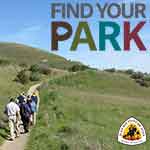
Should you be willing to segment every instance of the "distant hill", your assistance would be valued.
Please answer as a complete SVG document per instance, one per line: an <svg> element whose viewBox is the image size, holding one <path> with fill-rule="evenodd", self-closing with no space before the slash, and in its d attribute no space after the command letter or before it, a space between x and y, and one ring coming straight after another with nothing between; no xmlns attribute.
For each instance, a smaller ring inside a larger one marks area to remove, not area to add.
<svg viewBox="0 0 150 150"><path fill-rule="evenodd" d="M64 58L51 53L46 52L40 49L30 47L25 45L13 43L0 43L0 61L1 59L10 61L11 63L22 64L24 64L23 63L28 65L40 63L45 63L49 65L51 67L62 69L67 69L73 65L74 64L78 64L80 63L76 62L69 61Z"/></svg>
<svg viewBox="0 0 150 150"><path fill-rule="evenodd" d="M82 89L82 91L87 90L97 92L100 94L125 96L141 98L146 98L144 99L149 100L150 92L150 88L146 88L141 86L132 79L131 79L129 75L122 73L117 73L119 72L113 73L102 71L98 71L88 70L86 71L78 72L78 73L70 75L71 76L65 76L62 78L58 79L54 81L57 85L63 86L71 88L75 88Z"/></svg>

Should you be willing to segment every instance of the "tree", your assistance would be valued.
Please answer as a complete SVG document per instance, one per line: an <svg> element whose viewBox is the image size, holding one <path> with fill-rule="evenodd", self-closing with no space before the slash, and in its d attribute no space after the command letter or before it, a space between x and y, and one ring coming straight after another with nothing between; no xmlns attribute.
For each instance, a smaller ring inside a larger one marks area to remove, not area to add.
<svg viewBox="0 0 150 150"><path fill-rule="evenodd" d="M35 64L33 65L32 66L31 64L30 71L35 72L39 72L40 70L40 69L39 65Z"/></svg>
<svg viewBox="0 0 150 150"><path fill-rule="evenodd" d="M41 75L37 72L32 72L30 75L30 81L40 81Z"/></svg>
<svg viewBox="0 0 150 150"><path fill-rule="evenodd" d="M16 80L21 83L24 84L28 83L29 79L29 77L26 71L27 70L21 70L17 75L17 76Z"/></svg>

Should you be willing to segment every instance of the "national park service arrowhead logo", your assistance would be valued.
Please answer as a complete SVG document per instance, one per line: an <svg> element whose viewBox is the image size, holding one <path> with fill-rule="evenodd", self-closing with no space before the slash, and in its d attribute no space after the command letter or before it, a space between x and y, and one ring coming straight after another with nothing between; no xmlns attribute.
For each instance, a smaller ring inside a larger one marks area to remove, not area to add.
<svg viewBox="0 0 150 150"><path fill-rule="evenodd" d="M124 122L119 131L118 137L118 141L123 144L130 145L134 145L141 144L145 142L146 142L146 135L145 130L142 124L136 119L132 117L130 118L126 121Z"/></svg>

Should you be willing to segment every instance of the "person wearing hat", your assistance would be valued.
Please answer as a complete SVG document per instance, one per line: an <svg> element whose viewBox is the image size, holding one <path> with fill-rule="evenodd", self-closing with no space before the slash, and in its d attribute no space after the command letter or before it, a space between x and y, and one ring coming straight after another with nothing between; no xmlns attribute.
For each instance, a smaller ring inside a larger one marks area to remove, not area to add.
<svg viewBox="0 0 150 150"><path fill-rule="evenodd" d="M14 137L19 137L20 132L18 126L18 121L20 118L20 110L19 106L15 103L15 99L11 98L9 102L6 106L5 111L5 113L8 117L10 132L10 140L14 140L16 138ZM16 132L16 136L15 134Z"/></svg>
<svg viewBox="0 0 150 150"><path fill-rule="evenodd" d="M24 102L24 101L26 97L24 92L23 92L16 98L18 99L18 103L20 103Z"/></svg>
<svg viewBox="0 0 150 150"><path fill-rule="evenodd" d="M33 92L32 96L31 97L31 102L32 100L31 104L32 108L31 106L32 110L32 117L33 121L32 121L34 126L35 124L36 126L36 118L39 105L38 102L38 98L36 94L36 92Z"/></svg>
<svg viewBox="0 0 150 150"><path fill-rule="evenodd" d="M24 130L24 134L25 133L29 132L30 120L31 115L32 111L31 113L30 101L30 97L28 95L27 97L27 101L24 100L23 103L20 104L20 109L21 119L23 123Z"/></svg>
<svg viewBox="0 0 150 150"><path fill-rule="evenodd" d="M38 100L36 93L37 92L33 92L33 94L31 96L31 100L35 102L37 106Z"/></svg>

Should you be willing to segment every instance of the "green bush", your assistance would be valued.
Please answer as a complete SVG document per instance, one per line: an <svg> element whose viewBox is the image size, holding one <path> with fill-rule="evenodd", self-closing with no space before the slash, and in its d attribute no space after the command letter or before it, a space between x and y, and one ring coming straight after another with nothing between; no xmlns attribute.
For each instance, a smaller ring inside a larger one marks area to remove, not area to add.
<svg viewBox="0 0 150 150"><path fill-rule="evenodd" d="M40 65L34 64L36 65L31 65L30 69L29 70L34 73L37 73L35 72L40 73L47 75L51 74L51 69L46 65L42 65L38 64Z"/></svg>
<svg viewBox="0 0 150 150"><path fill-rule="evenodd" d="M111 68L109 69L105 69L104 71L113 73L117 71L116 70L115 68Z"/></svg>
<svg viewBox="0 0 150 150"><path fill-rule="evenodd" d="M60 150L69 150L69 146L65 143L62 143L60 146Z"/></svg>
<svg viewBox="0 0 150 150"><path fill-rule="evenodd" d="M41 75L37 72L32 72L30 75L30 81L40 81L41 77Z"/></svg>
<svg viewBox="0 0 150 150"><path fill-rule="evenodd" d="M130 69L129 69L125 71L125 73L130 75L134 74L134 70Z"/></svg>
<svg viewBox="0 0 150 150"><path fill-rule="evenodd" d="M20 63L19 66L23 68L27 68L29 66L25 63Z"/></svg>
<svg viewBox="0 0 150 150"><path fill-rule="evenodd" d="M68 71L72 72L83 71L87 69L89 69L89 67L85 65L75 64L77 65L74 65L68 69L70 70Z"/></svg>
<svg viewBox="0 0 150 150"><path fill-rule="evenodd" d="M4 59L0 59L0 65L7 65L11 63L9 61Z"/></svg>
<svg viewBox="0 0 150 150"><path fill-rule="evenodd" d="M136 79L143 79L144 78L144 74L140 72L136 72L132 74L131 77L131 78Z"/></svg>
<svg viewBox="0 0 150 150"><path fill-rule="evenodd" d="M136 79L135 81L141 86L145 87L149 87L149 86L148 82L147 82L142 79Z"/></svg>
<svg viewBox="0 0 150 150"><path fill-rule="evenodd" d="M35 72L39 72L40 70L40 69L39 65L35 64L33 65L32 66L31 64L30 71Z"/></svg>
<svg viewBox="0 0 150 150"><path fill-rule="evenodd" d="M146 75L145 77L144 75L144 80L146 81L150 81L150 75Z"/></svg>
<svg viewBox="0 0 150 150"><path fill-rule="evenodd" d="M29 79L29 75L27 74L26 70L22 70L17 74L16 81L17 81L23 84L24 84L28 83Z"/></svg>

